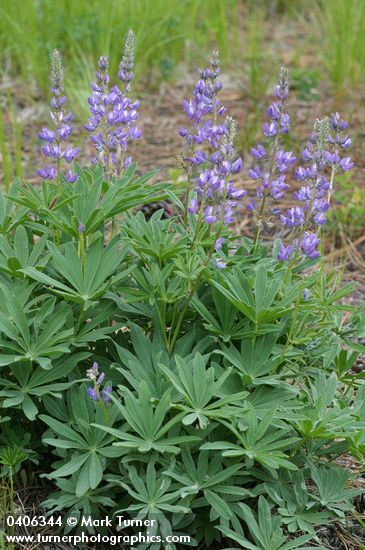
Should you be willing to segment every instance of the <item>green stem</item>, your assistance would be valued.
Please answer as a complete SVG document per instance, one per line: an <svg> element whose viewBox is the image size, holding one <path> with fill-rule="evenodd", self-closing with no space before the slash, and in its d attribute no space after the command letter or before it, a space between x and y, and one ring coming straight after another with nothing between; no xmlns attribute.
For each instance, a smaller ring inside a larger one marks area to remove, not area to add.
<svg viewBox="0 0 365 550"><path fill-rule="evenodd" d="M184 211L184 225L187 226L188 218L188 212L189 198L191 187L191 182L189 178L187 187L185 204Z"/></svg>
<svg viewBox="0 0 365 550"><path fill-rule="evenodd" d="M297 320L299 313L299 307L302 301L302 297L304 288L305 281L303 279L300 291L297 298L293 313L292 320L287 339L286 343L278 360L275 369L279 366L286 354L291 343L292 343L292 339Z"/></svg>
<svg viewBox="0 0 365 550"><path fill-rule="evenodd" d="M165 344L167 351L169 348L169 341L166 335L166 325L163 320L158 303L156 303L157 312L161 328Z"/></svg>
<svg viewBox="0 0 365 550"><path fill-rule="evenodd" d="M263 195L263 199L258 213L255 233L253 245L255 250L257 246L261 230L262 225L262 221L267 198L269 194L269 189L272 179L274 171L276 159L276 155L279 144L279 133L276 136L272 153L269 171L268 188L264 190Z"/></svg>
<svg viewBox="0 0 365 550"><path fill-rule="evenodd" d="M191 245L191 249L192 251L195 247L196 240L201 226L203 214L203 202L201 202L199 209L197 221L194 235L193 240Z"/></svg>
<svg viewBox="0 0 365 550"><path fill-rule="evenodd" d="M188 295L186 304L180 314L175 328L171 342L168 349L170 356L173 350L183 321L186 313L189 307L191 301L199 285L201 280L201 275L204 269L202 269ZM208 254L206 259L203 264L203 268L207 267L215 248L215 243L216 239L214 239L214 242Z"/></svg>
<svg viewBox="0 0 365 550"><path fill-rule="evenodd" d="M190 304L192 298L197 288L200 281L200 276L198 276L187 298L187 301L182 311L181 312L176 325L171 342L168 348L168 352L171 356L171 354L174 348L177 338L179 334L180 328L183 321L186 313Z"/></svg>
<svg viewBox="0 0 365 550"><path fill-rule="evenodd" d="M14 497L14 488L13 473L13 469L11 465L9 468L10 487L9 496L10 501L9 506L10 510L10 514L13 518L15 516ZM11 526L11 535L15 534L14 533L14 526Z"/></svg>
<svg viewBox="0 0 365 550"><path fill-rule="evenodd" d="M79 327L81 328L84 322L85 307L85 303L83 302L81 305L80 313L79 318Z"/></svg>
<svg viewBox="0 0 365 550"><path fill-rule="evenodd" d="M101 403L102 409L103 407L103 412L107 427L108 426L110 425L110 420L107 406L101 394L99 386L98 386L95 381L94 387L97 393L98 397L98 403Z"/></svg>
<svg viewBox="0 0 365 550"><path fill-rule="evenodd" d="M298 443L289 456L291 457L295 456L296 453L300 450L302 446L306 444L307 440L307 438L302 436L302 438Z"/></svg>
<svg viewBox="0 0 365 550"><path fill-rule="evenodd" d="M82 266L82 270L84 271L85 261L85 243L83 231L79 233L78 246L78 256L80 257Z"/></svg>
<svg viewBox="0 0 365 550"><path fill-rule="evenodd" d="M60 172L60 168L61 160L59 157L57 160L57 186L60 191L61 188Z"/></svg>

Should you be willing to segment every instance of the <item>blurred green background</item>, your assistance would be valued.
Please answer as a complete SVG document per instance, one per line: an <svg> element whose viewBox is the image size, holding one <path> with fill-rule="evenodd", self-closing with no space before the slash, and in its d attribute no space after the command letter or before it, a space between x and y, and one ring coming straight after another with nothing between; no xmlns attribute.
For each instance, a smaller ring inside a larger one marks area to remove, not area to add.
<svg viewBox="0 0 365 550"><path fill-rule="evenodd" d="M199 66L206 65L211 50L218 48L222 62L225 102L234 116L238 118L238 148L243 156L259 136L268 98L271 93L281 64L289 66L291 83L290 110L294 122L289 145L295 149L308 137L314 119L340 109L350 122L356 165L354 176L344 180L336 197L343 206L337 213L335 225L352 226L357 234L364 226L363 182L365 170L361 149L365 122L364 88L365 84L365 0L0 0L0 178L7 188L14 176L34 177L39 155L37 129L48 120L49 80L49 53L57 47L63 52L66 87L70 107L75 113L76 126L79 130L88 117L87 99L99 55L110 55L111 74L116 74L122 53L124 38L129 27L135 31L137 39L134 92L143 98L141 120L147 127L138 149L140 170L150 169L145 160L157 163L162 158L162 169L173 175L174 157L180 145L176 130L183 115L180 108L182 96L190 94ZM86 138L77 129L75 139L87 159L90 153Z"/></svg>
<svg viewBox="0 0 365 550"><path fill-rule="evenodd" d="M260 92L265 80L265 67L270 66L274 58L283 57L290 52L291 62L299 67L304 55L312 56L312 67L324 72L334 93L342 95L347 87L365 83L365 0L106 0L0 0L0 38L1 78L18 75L29 84L30 92L37 86L44 94L48 86L48 61L50 51L56 47L62 50L65 59L66 77L76 94L86 88L93 74L98 55L110 55L112 70L116 68L121 56L122 39L129 27L137 33L137 80L141 86L157 87L161 80L173 80L182 66L189 70L206 59L210 47L218 47L223 61L228 65L245 68L247 92L254 95ZM307 78L309 87L316 73L310 72L302 78ZM291 39L288 44L288 32Z"/></svg>

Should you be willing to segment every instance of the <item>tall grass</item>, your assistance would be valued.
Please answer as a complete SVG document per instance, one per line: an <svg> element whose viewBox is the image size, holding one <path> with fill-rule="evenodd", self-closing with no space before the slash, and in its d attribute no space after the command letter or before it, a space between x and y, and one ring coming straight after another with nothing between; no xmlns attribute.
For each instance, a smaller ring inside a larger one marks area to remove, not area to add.
<svg viewBox="0 0 365 550"><path fill-rule="evenodd" d="M267 14L265 10L251 1L248 5L248 9L245 19L246 32L243 34L245 35L243 56L245 61L247 81L247 90L249 95L255 99L265 94L267 83L267 77L264 67L268 57L268 52L264 42L267 31Z"/></svg>
<svg viewBox="0 0 365 550"><path fill-rule="evenodd" d="M0 105L0 152L2 160L2 168L0 177L0 181L4 184L5 191L8 192L10 188L10 183L14 178L15 176L22 177L22 128L15 111L14 105L10 97L2 108ZM7 114L8 120L7 124L5 124L5 113Z"/></svg>
<svg viewBox="0 0 365 550"><path fill-rule="evenodd" d="M311 19L316 33L317 43L323 62L327 69L329 78L334 89L340 96L344 93L348 85L353 85L364 81L365 73L365 0L316 0L315 9L311 11Z"/></svg>
<svg viewBox="0 0 365 550"><path fill-rule="evenodd" d="M2 0L0 4L0 50L1 66L16 74L20 73L23 79L45 91L48 86L48 60L50 51L56 47L62 50L66 59L67 76L77 87L94 69L98 55L110 55L112 72L116 69L121 56L123 38L129 28L133 28L137 35L137 48L138 62L136 70L140 77L139 81L153 83L154 79L167 78L181 61L188 63L199 61L214 44L218 46L224 59L231 60L237 41L237 7L240 0L58 0L54 2L46 0Z"/></svg>

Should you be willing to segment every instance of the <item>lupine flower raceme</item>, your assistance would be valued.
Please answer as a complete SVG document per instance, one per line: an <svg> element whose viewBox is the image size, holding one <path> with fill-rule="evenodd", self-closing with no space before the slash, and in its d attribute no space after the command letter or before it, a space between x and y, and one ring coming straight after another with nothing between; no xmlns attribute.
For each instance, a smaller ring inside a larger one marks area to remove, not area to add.
<svg viewBox="0 0 365 550"><path fill-rule="evenodd" d="M94 401L98 401L102 400L105 404L109 404L111 401L110 395L112 391L112 386L106 386L101 390L100 388L105 379L105 373L99 371L99 366L97 362L94 362L91 368L86 371L86 374L89 379L94 382L94 386L88 388L87 393L90 399Z"/></svg>
<svg viewBox="0 0 365 550"><path fill-rule="evenodd" d="M330 200L333 189L334 177L338 170L348 171L354 165L349 156L341 157L341 149L347 150L351 144L351 140L345 133L349 123L341 119L340 115L337 113L329 118L325 118L316 122L309 142L301 154L304 164L295 170L295 177L303 185L294 194L294 199L300 204L289 209L285 213L280 215L281 223L292 231L292 243L286 246L281 242L278 258L281 262L287 260L295 253L296 257L300 253L311 259L318 257L320 253L318 249L320 242L319 229L327 220L326 213L330 207Z"/></svg>
<svg viewBox="0 0 365 550"><path fill-rule="evenodd" d="M90 138L96 150L96 155L91 159L94 164L101 163L104 167L107 178L120 175L132 162L132 157L127 154L129 143L138 140L141 136L141 129L137 126L139 101L132 101L127 94L130 90L133 74L135 41L133 32L129 31L126 39L123 57L119 69L118 76L122 83L121 89L116 85L109 87L110 80L109 71L109 59L104 56L100 57L96 74L96 79L92 84L92 93L88 100L91 116L84 127L91 134Z"/></svg>
<svg viewBox="0 0 365 550"><path fill-rule="evenodd" d="M63 160L70 165L78 153L78 149L73 147L68 141L73 127L69 124L73 121L73 116L71 112L66 113L64 109L67 98L64 94L64 84L62 62L62 56L58 50L54 50L51 55L51 89L52 93L50 117L53 124L53 129L43 127L41 131L38 135L43 142L41 149L43 156L49 159L47 164L42 168L38 169L38 173L43 179L50 180L54 180L60 177L61 161ZM71 183L76 182L77 176L69 166L65 173L66 180Z"/></svg>
<svg viewBox="0 0 365 550"><path fill-rule="evenodd" d="M242 189L234 187L232 176L240 172L242 168L242 160L234 151L234 140L236 133L236 125L232 118L226 116L227 110L221 103L218 95L222 88L222 84L218 79L220 73L219 56L217 52L213 52L210 62L210 68L200 70L200 78L194 87L194 98L182 103L188 118L192 123L190 128L183 127L179 129L180 136L185 139L185 149L183 155L183 166L188 176L189 186L187 197L189 214L196 214L209 225L216 225L228 224L233 221L233 212L238 200L247 193ZM190 180L195 185L194 196L190 196ZM218 250L221 242L218 238ZM222 263L217 267L223 267Z"/></svg>
<svg viewBox="0 0 365 550"><path fill-rule="evenodd" d="M269 198L277 201L281 199L289 186L286 182L286 174L296 161L292 151L286 151L281 142L282 136L290 132L290 118L286 111L286 102L289 93L288 72L287 68L280 68L278 83L274 92L276 100L270 104L267 110L269 121L264 124L263 130L265 145L260 143L250 150L255 164L249 171L249 175L256 185L256 198L251 200L247 205L248 211L257 211L257 226L255 242L257 242L264 215L266 203ZM271 212L276 215L276 208Z"/></svg>

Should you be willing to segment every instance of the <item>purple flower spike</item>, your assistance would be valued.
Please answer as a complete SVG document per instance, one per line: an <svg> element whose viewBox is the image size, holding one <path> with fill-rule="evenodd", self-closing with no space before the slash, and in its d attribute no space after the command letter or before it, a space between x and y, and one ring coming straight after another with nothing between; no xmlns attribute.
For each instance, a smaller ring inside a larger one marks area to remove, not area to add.
<svg viewBox="0 0 365 550"><path fill-rule="evenodd" d="M284 151L282 142L282 134L288 133L290 128L290 118L286 111L286 106L285 102L288 96L288 70L282 67L279 73L278 84L275 89L275 96L277 100L270 104L267 110L269 121L264 124L263 133L270 145L266 148L261 143L251 149L251 153L257 164L249 169L249 175L252 180L260 181L260 185L256 187L256 194L257 200L251 200L246 207L250 211L256 211L258 216L257 223L258 230L256 233L256 240L257 240L265 213L265 204L271 217L272 211L266 199L272 199L276 201L282 198L289 187L285 180L286 174L296 161L296 159L291 151Z"/></svg>
<svg viewBox="0 0 365 550"><path fill-rule="evenodd" d="M288 71L286 68L282 67L280 70L279 75L278 84L275 89L275 97L284 102L287 98L289 93L288 76Z"/></svg>
<svg viewBox="0 0 365 550"><path fill-rule="evenodd" d="M126 91L129 91L130 83L133 79L134 75L133 71L134 65L135 43L135 35L133 31L129 30L127 34L125 42L124 53L121 61L119 67L118 77L124 84Z"/></svg>
<svg viewBox="0 0 365 550"><path fill-rule="evenodd" d="M54 131L44 127L38 135L44 144L41 148L41 152L46 157L60 161L63 157L68 163L72 162L78 153L78 148L73 149L70 145L63 151L63 143L67 141L72 132L72 128L69 124L73 118L72 113L66 113L63 108L67 100L66 96L63 93L64 87L62 63L62 56L58 50L54 50L51 55L51 89L52 93L50 118L54 126ZM58 175L56 167L46 167L37 171L40 176L44 179L52 180L57 178ZM66 173L66 179L72 183L76 181L77 175L68 170Z"/></svg>
<svg viewBox="0 0 365 550"><path fill-rule="evenodd" d="M295 172L296 179L304 184L294 194L294 199L300 202L301 206L296 206L287 210L285 215L280 215L280 220L285 226L293 228L302 226L300 239L294 240L293 245L306 257L313 259L320 255L318 248L320 241L317 233L318 227L326 223L327 218L325 214L330 207L330 200L333 189L334 176L339 168L348 171L355 165L348 156L341 159L341 149L347 149L351 144L351 139L343 133L348 127L348 123L342 119L338 112L330 118L325 118L316 122L311 136L307 145L302 153L302 159L308 166L300 166Z"/></svg>
<svg viewBox="0 0 365 550"><path fill-rule="evenodd" d="M190 180L195 183L196 198L189 200L188 212L193 215L203 211L203 218L206 224L230 224L233 220L233 210L238 200L246 194L244 190L235 188L231 177L242 170L242 158L236 155L234 148L234 140L236 133L236 126L234 120L226 115L227 110L221 103L218 95L222 88L222 84L218 79L220 72L218 52L213 52L210 61L210 68L200 70L200 77L194 88L194 97L183 101L183 108L191 124L189 128L183 127L179 129L179 134L185 141L186 146L182 158L183 166Z"/></svg>
<svg viewBox="0 0 365 550"><path fill-rule="evenodd" d="M88 100L91 115L85 128L91 134L90 138L96 150L96 155L92 159L93 164L101 163L104 167L107 179L113 176L118 176L132 164L132 156L126 156L130 142L138 141L142 134L141 129L136 124L139 116L138 109L139 101L132 102L127 94L130 90L133 77L135 39L133 31L128 31L125 43L124 53L119 68L118 77L122 82L121 89L116 85L109 87L110 78L108 73L109 61L105 56L100 57L96 74L96 81L91 84L92 92Z"/></svg>

